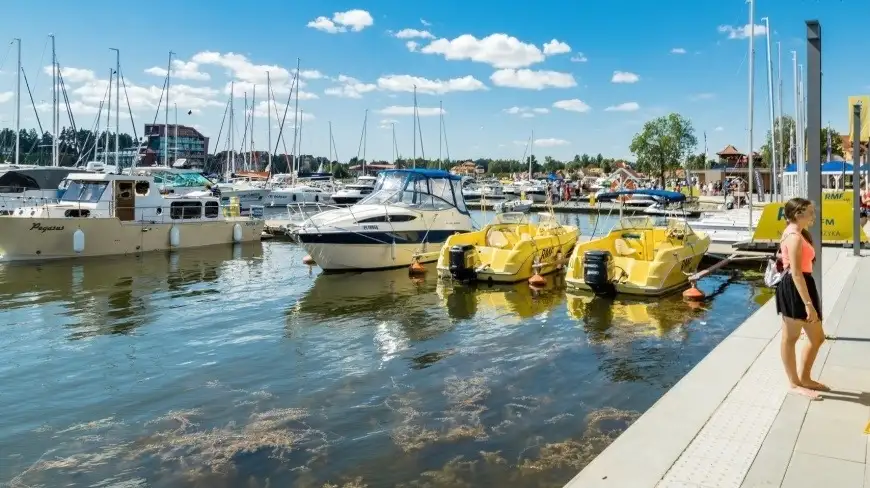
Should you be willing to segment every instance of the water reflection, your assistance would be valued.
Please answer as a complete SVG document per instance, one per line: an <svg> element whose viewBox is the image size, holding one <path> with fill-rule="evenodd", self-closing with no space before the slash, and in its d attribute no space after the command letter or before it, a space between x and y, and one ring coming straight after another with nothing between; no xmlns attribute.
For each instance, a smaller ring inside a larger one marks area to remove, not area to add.
<svg viewBox="0 0 870 488"><path fill-rule="evenodd" d="M27 263L10 263L0 267L0 313L12 313L20 309L29 309L43 321L57 321L70 330L69 339L76 340L104 334L125 334L155 319L155 311L149 303L161 293L168 293L170 298L185 298L218 293L218 290L208 284L217 281L226 262L231 260L256 258L262 256L262 245L258 243L248 243L231 247L216 246L169 253L147 253L137 256L118 256L70 261L49 261L37 264Z"/></svg>
<svg viewBox="0 0 870 488"><path fill-rule="evenodd" d="M528 318L535 317L546 318L547 313L565 300L563 283L558 282L542 289L534 289L524 282L508 285L491 285L484 283L461 284L453 281L442 281L437 284L436 292L451 318L461 320L479 317L498 321L503 324L517 324Z"/></svg>

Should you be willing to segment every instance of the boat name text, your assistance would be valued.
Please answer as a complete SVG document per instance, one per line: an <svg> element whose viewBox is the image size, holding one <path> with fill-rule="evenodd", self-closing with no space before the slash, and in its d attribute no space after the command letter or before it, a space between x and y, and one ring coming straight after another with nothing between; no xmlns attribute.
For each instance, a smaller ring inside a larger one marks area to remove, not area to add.
<svg viewBox="0 0 870 488"><path fill-rule="evenodd" d="M43 226L40 222L35 222L29 230L33 231L35 230L44 233L48 231L63 231L65 226Z"/></svg>

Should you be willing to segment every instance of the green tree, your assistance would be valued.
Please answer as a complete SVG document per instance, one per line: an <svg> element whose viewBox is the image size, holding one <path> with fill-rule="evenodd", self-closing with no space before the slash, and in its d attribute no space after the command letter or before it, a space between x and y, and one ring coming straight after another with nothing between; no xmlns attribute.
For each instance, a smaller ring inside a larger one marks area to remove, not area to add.
<svg viewBox="0 0 870 488"><path fill-rule="evenodd" d="M793 163L795 158L792 148L792 136L795 126L795 120L787 115L781 118L777 118L774 123L774 129L779 139L779 128L782 124L783 134L783 140L778 142L779 151L776 155L784 155L777 161L786 165ZM825 127L820 132L820 140L822 157L827 158L828 135L830 132L831 144L831 154L842 157L845 156L842 140L840 135L836 130ZM761 151L763 163L766 167L770 167L772 160L771 150L772 138L771 130L767 130L766 141Z"/></svg>
<svg viewBox="0 0 870 488"><path fill-rule="evenodd" d="M701 154L692 155L688 158L686 167L690 170L703 170L707 168L707 162L705 154L701 153Z"/></svg>
<svg viewBox="0 0 870 488"><path fill-rule="evenodd" d="M637 169L650 175L657 175L664 187L666 171L680 166L681 162L685 161L697 145L697 139L694 133L694 129L690 121L676 113L654 119L645 123L641 131L635 135L629 148L637 158Z"/></svg>

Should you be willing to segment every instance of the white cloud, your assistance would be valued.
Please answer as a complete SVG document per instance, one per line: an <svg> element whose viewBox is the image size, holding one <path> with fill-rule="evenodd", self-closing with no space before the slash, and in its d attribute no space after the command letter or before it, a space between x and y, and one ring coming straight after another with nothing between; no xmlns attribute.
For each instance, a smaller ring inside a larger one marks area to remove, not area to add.
<svg viewBox="0 0 870 488"><path fill-rule="evenodd" d="M308 22L307 27L313 28L328 33L335 33L351 31L358 32L374 24L373 19L369 12L361 9L354 9L344 12L335 12L331 19L324 16L319 16L315 20Z"/></svg>
<svg viewBox="0 0 870 488"><path fill-rule="evenodd" d="M301 69L299 78L306 80L317 80L322 79L327 77L323 73L317 70L309 70ZM290 71L295 75L297 70L295 68Z"/></svg>
<svg viewBox="0 0 870 488"><path fill-rule="evenodd" d="M14 92L10 91L6 92L0 92L0 103L4 103L9 101L13 98L14 94Z"/></svg>
<svg viewBox="0 0 870 488"><path fill-rule="evenodd" d="M568 145L571 143L568 141L563 139L553 138L544 138L540 139L534 139L534 146L545 147L552 147Z"/></svg>
<svg viewBox="0 0 870 488"><path fill-rule="evenodd" d="M199 71L199 64L192 61L186 62L182 60L173 60L172 65L171 74L173 78L178 79L205 81L210 80L210 74ZM148 74L163 77L167 76L165 68L155 66L144 70Z"/></svg>
<svg viewBox="0 0 870 488"><path fill-rule="evenodd" d="M621 104L605 108L605 112L606 111L629 112L636 111L640 108L639 104L635 102L626 102Z"/></svg>
<svg viewBox="0 0 870 488"><path fill-rule="evenodd" d="M269 117L268 109L268 102L264 100L257 103L255 108L253 111L256 118L265 118ZM283 106L276 106L273 103L271 116L273 120L279 120L283 115ZM303 121L315 120L315 115L309 112L301 111L300 118ZM293 125L294 114L291 109L287 115L287 120L290 125ZM251 109L247 111L250 113Z"/></svg>
<svg viewBox="0 0 870 488"><path fill-rule="evenodd" d="M576 55L571 57L570 60L572 62L584 63L588 61L588 58L582 53L576 53Z"/></svg>
<svg viewBox="0 0 870 488"><path fill-rule="evenodd" d="M267 96L266 84L257 85L249 82L237 82L233 83L227 82L223 89L223 93L229 95L233 90L235 99L244 98L246 93L250 100L256 93L257 97L265 99ZM282 84L282 85L272 85L272 90L277 102L279 95L289 95L291 92L290 85ZM319 96L313 93L302 90L300 90L298 96L299 100L310 100L319 99ZM296 96L294 92L293 96Z"/></svg>
<svg viewBox="0 0 870 488"><path fill-rule="evenodd" d="M273 85L273 89L277 89L276 84L287 83L291 77L291 72L287 69L277 65L260 65L252 63L246 56L230 52L223 54L218 52L204 51L196 54L191 58L191 62L201 65L213 65L225 68L230 76L239 81L266 86L268 71Z"/></svg>
<svg viewBox="0 0 870 488"><path fill-rule="evenodd" d="M544 61L545 57L541 50L535 45L524 43L514 37L501 33L496 33L481 39L469 34L465 34L451 40L441 38L433 41L428 45L422 48L420 52L427 54L438 54L449 60L470 60L476 62L488 64L496 68L523 68Z"/></svg>
<svg viewBox="0 0 870 488"><path fill-rule="evenodd" d="M379 114L395 116L404 116L413 115L414 111L414 106L389 106L379 111ZM435 116L448 113L446 111L438 107L417 107L417 112L420 117L431 116Z"/></svg>
<svg viewBox="0 0 870 488"><path fill-rule="evenodd" d="M591 107L584 102L578 99L570 99L568 100L561 100L554 103L552 107L564 110L569 111L584 113L590 111Z"/></svg>
<svg viewBox="0 0 870 488"><path fill-rule="evenodd" d="M419 46L419 44L415 41L407 41L406 44L407 49L412 52L416 52Z"/></svg>
<svg viewBox="0 0 870 488"><path fill-rule="evenodd" d="M571 52L571 47L566 43L559 41L555 38L548 42L543 45L543 51L545 55L549 56L567 53Z"/></svg>
<svg viewBox="0 0 870 488"><path fill-rule="evenodd" d="M390 129L392 128L392 124L397 124L400 122L394 119L382 119L379 123L379 128L384 129Z"/></svg>
<svg viewBox="0 0 870 488"><path fill-rule="evenodd" d="M752 34L755 36L761 36L766 34L767 32L766 26L762 24L755 24L751 26L747 24L741 27L737 27L728 25L720 25L718 28L718 32L727 34L729 39L747 39Z"/></svg>
<svg viewBox="0 0 870 488"><path fill-rule="evenodd" d="M670 53L673 54L686 54L686 49L680 47L676 47L676 48L671 49Z"/></svg>
<svg viewBox="0 0 870 488"><path fill-rule="evenodd" d="M420 21L422 25L428 27L432 25L432 24L424 19L421 18Z"/></svg>
<svg viewBox="0 0 870 488"><path fill-rule="evenodd" d="M78 84L96 80L96 76L93 70L70 67L63 67L60 71L61 76L66 83ZM43 72L48 75L52 75L52 67L50 66L43 67Z"/></svg>
<svg viewBox="0 0 870 488"><path fill-rule="evenodd" d="M372 84L364 83L354 78L344 75L339 75L337 80L341 85L336 87L332 87L325 90L325 94L345 98L362 98L362 94L370 92L378 89L378 85Z"/></svg>
<svg viewBox="0 0 870 488"><path fill-rule="evenodd" d="M724 131L724 128L722 126L718 126L713 130L719 132L721 131Z"/></svg>
<svg viewBox="0 0 870 488"><path fill-rule="evenodd" d="M412 92L415 85L418 93L425 94L442 94L450 92L465 92L483 90L489 89L485 84L470 75L460 78L449 79L443 81L439 79L431 80L425 78L407 75L392 75L381 76L377 81L377 86L383 90L395 92Z"/></svg>
<svg viewBox="0 0 870 488"><path fill-rule="evenodd" d="M614 71L611 81L613 83L623 83L630 84L638 82L640 78L638 75L630 72Z"/></svg>
<svg viewBox="0 0 870 488"><path fill-rule="evenodd" d="M545 70L535 71L527 69L502 69L493 73L490 78L495 86L540 90L548 87L559 88L567 88L576 86L577 84L572 74Z"/></svg>
<svg viewBox="0 0 870 488"><path fill-rule="evenodd" d="M545 114L549 113L549 109L545 108L539 108L521 107L515 106L503 110L503 112L513 115L518 115L524 118L533 118L537 114Z"/></svg>
<svg viewBox="0 0 870 488"><path fill-rule="evenodd" d="M414 29L406 28L394 34L394 37L401 39L412 39L416 38L427 39L433 39L436 37L429 32L424 30L418 30Z"/></svg>

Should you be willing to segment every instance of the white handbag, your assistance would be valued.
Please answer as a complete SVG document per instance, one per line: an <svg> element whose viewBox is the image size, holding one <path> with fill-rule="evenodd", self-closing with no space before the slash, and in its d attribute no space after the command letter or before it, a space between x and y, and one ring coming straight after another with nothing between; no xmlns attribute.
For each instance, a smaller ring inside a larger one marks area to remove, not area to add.
<svg viewBox="0 0 870 488"><path fill-rule="evenodd" d="M773 258L769 258L764 275L764 282L766 286L773 288L777 286L787 271L784 267L783 263L778 253Z"/></svg>

